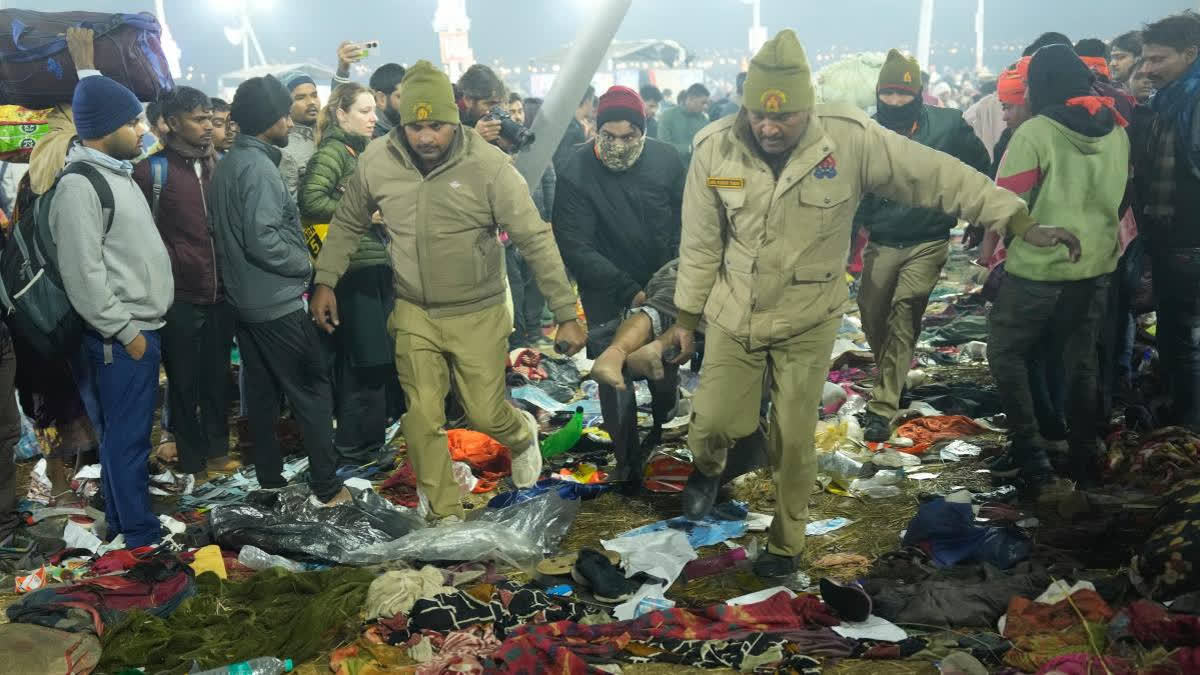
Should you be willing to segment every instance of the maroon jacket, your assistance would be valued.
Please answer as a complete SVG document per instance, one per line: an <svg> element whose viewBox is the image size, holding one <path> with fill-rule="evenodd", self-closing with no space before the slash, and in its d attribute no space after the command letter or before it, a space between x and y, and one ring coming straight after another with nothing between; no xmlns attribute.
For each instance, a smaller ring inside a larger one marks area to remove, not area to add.
<svg viewBox="0 0 1200 675"><path fill-rule="evenodd" d="M193 304L208 305L224 300L217 266L217 259L207 212L207 192L215 164L215 156L191 159L168 145L158 152L167 158L168 175L159 201L157 226L171 260L175 286L175 300ZM144 193L148 203L152 205L153 182L150 161L146 159L137 163L134 168L133 177Z"/></svg>

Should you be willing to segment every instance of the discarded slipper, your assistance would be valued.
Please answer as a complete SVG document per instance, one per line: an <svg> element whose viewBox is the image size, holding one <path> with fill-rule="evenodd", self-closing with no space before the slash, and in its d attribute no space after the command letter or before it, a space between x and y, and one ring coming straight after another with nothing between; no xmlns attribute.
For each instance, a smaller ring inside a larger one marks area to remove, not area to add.
<svg viewBox="0 0 1200 675"><path fill-rule="evenodd" d="M641 577L649 577L643 573L627 579L624 573L605 555L597 551L586 549L579 553L578 559L571 571L572 577L577 584L591 589L593 597L599 602L611 604L621 603L631 598L642 585Z"/></svg>
<svg viewBox="0 0 1200 675"><path fill-rule="evenodd" d="M540 574L546 576L561 576L570 574L579 557L580 553L576 552L552 557L543 560L537 564L536 571ZM609 551L600 551L614 566L620 564L620 554Z"/></svg>
<svg viewBox="0 0 1200 675"><path fill-rule="evenodd" d="M870 615L873 607L871 598L858 583L849 583L844 585L827 578L821 578L820 583L820 593L823 601L836 612L839 617L848 621L858 622L865 621Z"/></svg>

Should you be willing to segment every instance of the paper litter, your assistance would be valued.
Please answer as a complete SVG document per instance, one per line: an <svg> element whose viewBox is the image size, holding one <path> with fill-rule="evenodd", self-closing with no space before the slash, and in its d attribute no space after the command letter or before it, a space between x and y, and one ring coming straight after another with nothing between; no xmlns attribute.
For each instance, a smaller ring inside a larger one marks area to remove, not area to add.
<svg viewBox="0 0 1200 675"><path fill-rule="evenodd" d="M844 621L838 626L834 626L832 630L843 637L854 639L865 639L889 642L899 642L908 638L907 634L903 629L889 621L871 614L864 622L852 622Z"/></svg>

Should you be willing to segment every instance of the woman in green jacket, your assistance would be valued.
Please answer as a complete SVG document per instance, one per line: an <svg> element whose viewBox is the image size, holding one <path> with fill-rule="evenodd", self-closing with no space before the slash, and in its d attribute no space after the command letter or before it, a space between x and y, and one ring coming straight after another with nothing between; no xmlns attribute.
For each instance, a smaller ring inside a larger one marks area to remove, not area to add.
<svg viewBox="0 0 1200 675"><path fill-rule="evenodd" d="M383 227L374 227L362 238L349 269L336 288L342 322L331 339L333 346L332 378L338 424L334 440L341 466L359 466L375 459L383 448L388 417L389 392L395 379L394 346L385 326L394 302L392 273L384 242ZM345 185L356 169L358 158L372 138L377 119L374 95L369 89L356 83L339 84L320 114L317 125L317 147L298 192L299 208L312 255L316 257ZM373 222L381 225L377 211Z"/></svg>

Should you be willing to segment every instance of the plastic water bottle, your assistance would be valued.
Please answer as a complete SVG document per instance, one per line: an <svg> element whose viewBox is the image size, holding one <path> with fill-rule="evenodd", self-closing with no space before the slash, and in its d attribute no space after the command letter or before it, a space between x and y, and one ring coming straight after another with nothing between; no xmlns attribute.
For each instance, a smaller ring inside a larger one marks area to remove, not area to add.
<svg viewBox="0 0 1200 675"><path fill-rule="evenodd" d="M278 675L292 671L294 666L291 659L281 660L274 657L260 657L251 660L232 664L215 669L189 673L192 675Z"/></svg>

